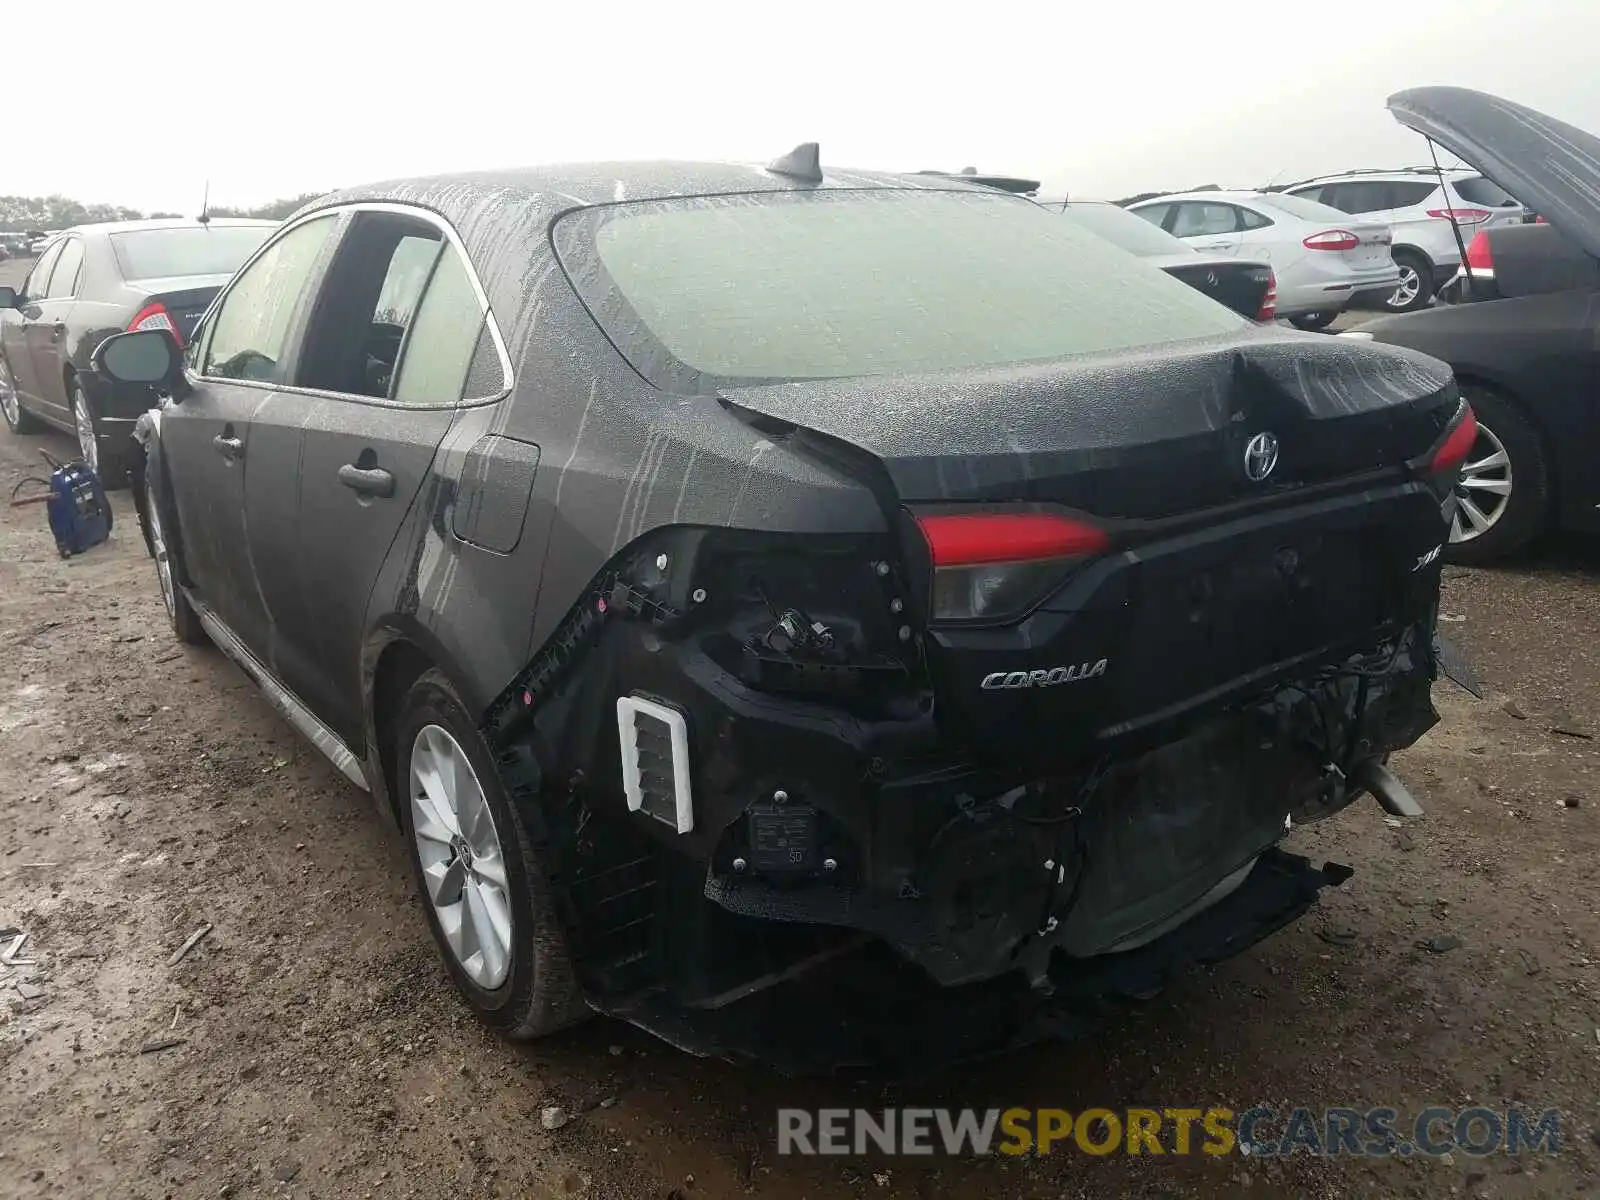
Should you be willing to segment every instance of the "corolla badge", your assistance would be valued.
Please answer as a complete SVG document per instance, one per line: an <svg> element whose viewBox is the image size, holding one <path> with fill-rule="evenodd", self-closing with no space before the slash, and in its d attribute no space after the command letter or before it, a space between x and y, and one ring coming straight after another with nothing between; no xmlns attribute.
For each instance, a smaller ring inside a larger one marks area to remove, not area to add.
<svg viewBox="0 0 1600 1200"><path fill-rule="evenodd" d="M1108 667L1108 660L1103 658L1096 661L1047 669L1037 669L1029 671L995 672L985 676L980 685L983 690L996 690L1055 686L1098 677L1105 675Z"/></svg>
<svg viewBox="0 0 1600 1200"><path fill-rule="evenodd" d="M1273 433L1264 431L1252 437L1245 448L1244 465L1246 475L1252 482L1261 482L1266 480L1276 468L1279 456L1279 441Z"/></svg>

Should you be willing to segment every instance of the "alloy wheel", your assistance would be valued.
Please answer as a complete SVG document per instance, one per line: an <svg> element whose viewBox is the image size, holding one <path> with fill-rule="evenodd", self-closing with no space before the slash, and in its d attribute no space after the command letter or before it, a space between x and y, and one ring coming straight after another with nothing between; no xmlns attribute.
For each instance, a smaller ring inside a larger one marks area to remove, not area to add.
<svg viewBox="0 0 1600 1200"><path fill-rule="evenodd" d="M80 387L75 385L73 389L72 404L75 426L81 454L86 465L98 474L99 470L98 445L86 399Z"/></svg>
<svg viewBox="0 0 1600 1200"><path fill-rule="evenodd" d="M5 420L10 427L18 426L20 419L19 403L8 365L3 357L0 357L0 412L3 412Z"/></svg>
<svg viewBox="0 0 1600 1200"><path fill-rule="evenodd" d="M176 620L176 599L175 586L170 559L159 514L159 501L152 495L148 497L149 510L148 521L152 552L156 562L162 597L170 618Z"/></svg>
<svg viewBox="0 0 1600 1200"><path fill-rule="evenodd" d="M1386 306L1391 309L1402 310L1415 302L1422 286L1422 279L1415 267L1407 263L1399 263L1400 279L1397 288L1387 299Z"/></svg>
<svg viewBox="0 0 1600 1200"><path fill-rule="evenodd" d="M466 975L479 987L491 991L502 985L509 975L513 932L509 886L504 855L492 811L466 752L447 730L432 723L419 730L413 742L409 767L409 790L414 838L429 900L450 951Z"/></svg>
<svg viewBox="0 0 1600 1200"><path fill-rule="evenodd" d="M1449 539L1455 543L1471 541L1481 536L1501 520L1508 508L1513 488L1512 464L1504 445L1491 429L1480 421L1477 428L1477 437L1471 452L1462 467L1455 493L1456 504Z"/></svg>

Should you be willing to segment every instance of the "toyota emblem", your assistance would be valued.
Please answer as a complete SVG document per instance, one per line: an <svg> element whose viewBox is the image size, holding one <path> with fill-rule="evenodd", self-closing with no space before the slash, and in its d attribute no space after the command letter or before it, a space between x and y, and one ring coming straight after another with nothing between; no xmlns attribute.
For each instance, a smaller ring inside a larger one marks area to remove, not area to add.
<svg viewBox="0 0 1600 1200"><path fill-rule="evenodd" d="M1252 482L1263 482L1271 475L1277 465L1279 454L1279 443L1277 438L1272 432L1261 432L1251 438L1245 449L1244 458L1244 467L1246 475Z"/></svg>

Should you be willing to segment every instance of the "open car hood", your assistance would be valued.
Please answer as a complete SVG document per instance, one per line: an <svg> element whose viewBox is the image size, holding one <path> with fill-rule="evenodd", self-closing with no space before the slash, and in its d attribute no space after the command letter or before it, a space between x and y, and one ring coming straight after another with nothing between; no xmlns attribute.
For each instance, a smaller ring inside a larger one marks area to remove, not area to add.
<svg viewBox="0 0 1600 1200"><path fill-rule="evenodd" d="M1600 259L1600 138L1520 104L1475 90L1450 86L1430 86L1401 91L1388 98L1387 107L1400 123L1432 139L1467 161L1592 254Z"/></svg>

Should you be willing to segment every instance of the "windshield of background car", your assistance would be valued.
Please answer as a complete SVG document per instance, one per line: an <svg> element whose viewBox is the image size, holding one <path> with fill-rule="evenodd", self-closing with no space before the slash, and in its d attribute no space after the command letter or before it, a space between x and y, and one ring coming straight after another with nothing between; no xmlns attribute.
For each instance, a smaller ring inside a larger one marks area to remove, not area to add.
<svg viewBox="0 0 1600 1200"><path fill-rule="evenodd" d="M1309 222L1320 224L1348 222L1351 215L1337 208L1301 197L1282 193L1275 193L1267 196L1253 198L1252 203L1269 210L1274 209Z"/></svg>
<svg viewBox="0 0 1600 1200"><path fill-rule="evenodd" d="M200 226L142 230L109 235L123 279L133 280L206 275L232 275L275 229L272 225L255 226Z"/></svg>
<svg viewBox="0 0 1600 1200"><path fill-rule="evenodd" d="M1065 216L1129 252L1142 256L1171 255L1189 253L1193 250L1179 239L1166 233L1148 221L1111 203L1069 203L1062 211Z"/></svg>
<svg viewBox="0 0 1600 1200"><path fill-rule="evenodd" d="M1027 200L996 193L843 189L638 202L577 210L558 220L553 233L561 263L598 324L639 373L660 388L686 393L785 380L953 370L1044 360L1224 334L1244 326L1243 318L1072 222Z"/></svg>

